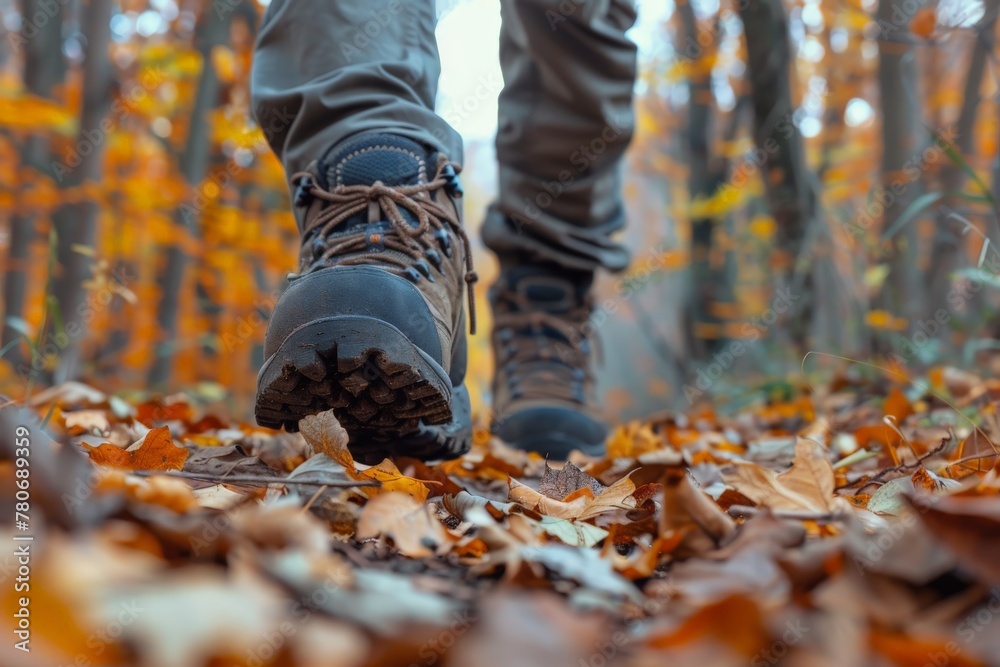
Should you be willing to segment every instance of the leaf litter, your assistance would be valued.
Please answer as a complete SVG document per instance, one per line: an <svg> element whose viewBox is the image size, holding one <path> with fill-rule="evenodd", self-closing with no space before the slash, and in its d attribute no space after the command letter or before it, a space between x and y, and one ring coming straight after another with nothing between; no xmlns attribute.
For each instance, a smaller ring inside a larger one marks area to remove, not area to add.
<svg viewBox="0 0 1000 667"><path fill-rule="evenodd" d="M852 380L722 417L707 407L620 426L610 438L608 457L555 462L512 449L479 431L472 451L456 461L424 463L406 457L369 466L354 461L346 434L331 412L305 418L299 435L279 433L203 414L179 396L133 405L77 382L37 393L27 409L2 401L4 488L15 489L12 434L16 424L32 423L32 652L28 660L8 642L0 646L0 664L168 667L371 665L690 665L1000 665L1000 431L990 383L948 368L930 374L933 392ZM5 609L16 605L14 586L4 586ZM14 555L0 556L5 572L17 569Z"/></svg>

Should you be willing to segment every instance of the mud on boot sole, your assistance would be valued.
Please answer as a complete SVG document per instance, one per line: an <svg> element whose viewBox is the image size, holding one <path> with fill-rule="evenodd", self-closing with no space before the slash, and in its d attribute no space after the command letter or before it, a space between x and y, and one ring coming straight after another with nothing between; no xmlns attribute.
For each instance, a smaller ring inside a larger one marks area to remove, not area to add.
<svg viewBox="0 0 1000 667"><path fill-rule="evenodd" d="M402 436L420 433L422 429L452 423L452 385L445 370L394 326L376 318L351 315L318 319L296 328L285 339L259 371L255 411L258 423L263 426L298 431L298 423L303 417L332 409L344 428L353 436L357 433L364 442L376 433L387 441ZM398 454L408 454L403 446Z"/></svg>
<svg viewBox="0 0 1000 667"><path fill-rule="evenodd" d="M470 450L473 436L470 399L466 386L462 384L454 389L452 404L453 420L446 424L429 426L422 423L418 430L410 434L398 436L386 436L385 432L361 430L351 434L351 443L350 448L356 460L364 464L375 465L387 457L406 456L424 460L454 459Z"/></svg>

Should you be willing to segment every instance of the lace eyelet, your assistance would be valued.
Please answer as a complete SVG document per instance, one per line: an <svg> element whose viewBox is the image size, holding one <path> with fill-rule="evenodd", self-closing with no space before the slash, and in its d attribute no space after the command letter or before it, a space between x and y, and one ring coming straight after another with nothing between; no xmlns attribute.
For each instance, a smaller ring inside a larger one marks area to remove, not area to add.
<svg viewBox="0 0 1000 667"><path fill-rule="evenodd" d="M431 282L435 282L435 281L431 274L430 268L426 262L421 260L414 263L414 268L418 271Z"/></svg>
<svg viewBox="0 0 1000 667"><path fill-rule="evenodd" d="M450 259L453 255L454 251L451 237L445 229L440 229L434 233L434 237L441 247L445 255Z"/></svg>
<svg viewBox="0 0 1000 667"><path fill-rule="evenodd" d="M310 175L305 175L297 181L294 196L294 205L297 207L308 207L312 200L311 189L316 185L314 180Z"/></svg>
<svg viewBox="0 0 1000 667"><path fill-rule="evenodd" d="M440 255L436 250L432 249L428 249L425 251L425 255L433 266L440 271L442 270L442 259Z"/></svg>

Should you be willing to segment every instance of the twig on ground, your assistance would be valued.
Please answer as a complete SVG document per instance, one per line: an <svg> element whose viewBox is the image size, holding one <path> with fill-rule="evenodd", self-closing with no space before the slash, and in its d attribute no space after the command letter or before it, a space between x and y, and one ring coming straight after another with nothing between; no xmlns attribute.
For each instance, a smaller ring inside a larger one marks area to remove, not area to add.
<svg viewBox="0 0 1000 667"><path fill-rule="evenodd" d="M157 475L164 475L209 482L231 484L265 485L278 484L284 485L295 484L343 488L356 487L380 486L379 482L371 481L337 480L311 480L298 477L293 478L281 477L276 478L263 476L246 475L217 476L206 473L174 471L137 470L131 472L137 475L146 477Z"/></svg>

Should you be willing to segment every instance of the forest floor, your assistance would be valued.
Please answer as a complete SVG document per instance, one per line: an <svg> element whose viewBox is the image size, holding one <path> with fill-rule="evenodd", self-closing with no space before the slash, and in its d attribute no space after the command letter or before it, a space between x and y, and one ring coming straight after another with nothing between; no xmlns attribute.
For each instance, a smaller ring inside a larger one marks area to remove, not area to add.
<svg viewBox="0 0 1000 667"><path fill-rule="evenodd" d="M993 442L1000 442L1000 382L941 367L914 384L845 377L828 386L722 417L706 407L619 426L603 459L576 458L564 465L511 449L480 431L472 451L458 460L429 464L405 458L371 467L354 463L337 420L329 412L302 420L302 434L279 433L205 414L180 395L134 405L78 383L36 393L26 408L2 399L3 494L18 523L7 524L0 564L4 665L140 665L146 667L449 665L460 667L674 665L1000 665L1000 477Z"/></svg>

